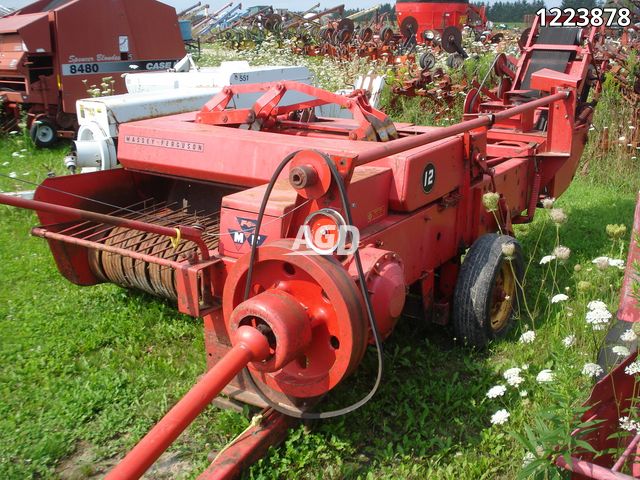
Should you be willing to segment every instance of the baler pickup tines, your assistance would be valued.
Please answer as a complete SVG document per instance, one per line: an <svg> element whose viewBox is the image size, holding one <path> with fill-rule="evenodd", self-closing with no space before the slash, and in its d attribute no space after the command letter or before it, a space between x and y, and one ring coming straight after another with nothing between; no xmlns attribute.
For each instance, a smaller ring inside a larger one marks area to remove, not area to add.
<svg viewBox="0 0 640 480"><path fill-rule="evenodd" d="M83 247L89 250L88 261L91 272L101 281L115 283L128 288L138 288L148 293L175 301L187 311L204 311L213 306L213 295L202 277L208 275L207 270L215 262L209 261L209 251L217 248L219 229L219 213L200 215L189 212L184 208L178 208L177 204L147 200L117 209L109 214L104 214L43 202L3 196L2 203L29 209L74 217L75 221L66 221L33 228L32 234L56 243ZM180 282L194 282L188 291L195 292L197 300L182 297L178 294ZM193 267L197 268L195 276L186 272Z"/></svg>

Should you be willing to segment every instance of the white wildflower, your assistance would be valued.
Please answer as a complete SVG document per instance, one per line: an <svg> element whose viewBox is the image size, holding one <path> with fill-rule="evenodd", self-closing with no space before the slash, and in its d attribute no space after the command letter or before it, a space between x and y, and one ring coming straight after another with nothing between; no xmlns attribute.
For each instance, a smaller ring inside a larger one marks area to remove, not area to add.
<svg viewBox="0 0 640 480"><path fill-rule="evenodd" d="M513 368L508 369L503 373L503 377L506 379L513 376L519 376L521 369L517 367L513 367Z"/></svg>
<svg viewBox="0 0 640 480"><path fill-rule="evenodd" d="M552 208L550 211L550 217L553 222L558 226L567 222L567 216L562 208Z"/></svg>
<svg viewBox="0 0 640 480"><path fill-rule="evenodd" d="M555 202L555 198L549 197L542 199L542 205L544 209L552 209Z"/></svg>
<svg viewBox="0 0 640 480"><path fill-rule="evenodd" d="M523 390L519 392L520 397L524 398L528 396L528 392L525 390Z"/></svg>
<svg viewBox="0 0 640 480"><path fill-rule="evenodd" d="M627 431L636 431L640 430L640 422L632 420L627 416L624 416L619 418L620 429L621 428Z"/></svg>
<svg viewBox="0 0 640 480"><path fill-rule="evenodd" d="M502 244L501 249L503 254L507 260L512 260L514 256L515 252L515 245L512 241L508 243Z"/></svg>
<svg viewBox="0 0 640 480"><path fill-rule="evenodd" d="M554 373L549 369L544 369L539 372L535 380L539 383L548 383L553 381L554 379Z"/></svg>
<svg viewBox="0 0 640 480"><path fill-rule="evenodd" d="M2 163L2 166L8 166L10 162L6 161Z"/></svg>
<svg viewBox="0 0 640 480"><path fill-rule="evenodd" d="M569 259L571 252L570 248L560 245L554 249L553 254L557 259L561 261L565 261Z"/></svg>
<svg viewBox="0 0 640 480"><path fill-rule="evenodd" d="M547 255L543 257L542 258L539 263L540 263L540 265L546 264L552 261L552 260L556 259L555 255Z"/></svg>
<svg viewBox="0 0 640 480"><path fill-rule="evenodd" d="M523 364L521 368L523 369L521 370L525 370L525 371L529 369L529 364Z"/></svg>
<svg viewBox="0 0 640 480"><path fill-rule="evenodd" d="M608 262L610 267L615 267L619 269L624 270L625 266L625 264L624 260L620 259L613 259L609 258Z"/></svg>
<svg viewBox="0 0 640 480"><path fill-rule="evenodd" d="M607 305L603 302L600 300L593 300L595 301L590 301L587 306L588 309L591 310L607 309Z"/></svg>
<svg viewBox="0 0 640 480"><path fill-rule="evenodd" d="M503 396L506 391L506 387L503 385L496 385L489 389L489 390L486 394L487 397L491 399Z"/></svg>
<svg viewBox="0 0 640 480"><path fill-rule="evenodd" d="M535 460L536 460L536 456L531 452L526 452L526 453L523 458L522 462L522 466L523 468L527 466Z"/></svg>
<svg viewBox="0 0 640 480"><path fill-rule="evenodd" d="M494 413L491 418L491 423L495 425L501 425L507 422L510 416L510 414L507 410L503 409L501 409Z"/></svg>
<svg viewBox="0 0 640 480"><path fill-rule="evenodd" d="M16 158L20 156L20 152L15 151L15 152L12 153L12 157L16 157Z"/></svg>
<svg viewBox="0 0 640 480"><path fill-rule="evenodd" d="M506 380L509 385L516 388L518 387L524 382L524 378L518 375L514 375L507 378Z"/></svg>
<svg viewBox="0 0 640 480"><path fill-rule="evenodd" d="M569 297L565 294L557 294L552 297L551 302L553 304L561 302L568 300Z"/></svg>
<svg viewBox="0 0 640 480"><path fill-rule="evenodd" d="M612 347L612 352L621 357L625 357L629 356L631 352L630 351L627 347L619 345Z"/></svg>
<svg viewBox="0 0 640 480"><path fill-rule="evenodd" d="M583 366L582 373L582 374L591 377L596 377L602 374L603 370L601 366L597 364L593 363L587 363Z"/></svg>
<svg viewBox="0 0 640 480"><path fill-rule="evenodd" d="M520 336L519 341L521 343L525 344L529 344L533 342L535 340L536 336L535 331L531 330L526 332L525 332Z"/></svg>
<svg viewBox="0 0 640 480"><path fill-rule="evenodd" d="M13 178L17 178L17 176L18 176L16 172L10 172L9 175L9 177Z"/></svg>
<svg viewBox="0 0 640 480"><path fill-rule="evenodd" d="M608 257L598 257L591 261L594 265L595 263L599 270L604 270L609 267L609 261Z"/></svg>
<svg viewBox="0 0 640 480"><path fill-rule="evenodd" d="M612 314L606 309L599 309L601 308L588 311L586 315L586 322L592 325L593 330L603 330L605 325L607 324L612 317Z"/></svg>
<svg viewBox="0 0 640 480"><path fill-rule="evenodd" d="M562 342L565 348L568 348L574 345L576 340L576 339L575 335L572 334L567 336L562 340Z"/></svg>
<svg viewBox="0 0 640 480"><path fill-rule="evenodd" d="M625 373L629 375L634 375L638 373L640 373L640 361L634 361L626 367L625 368Z"/></svg>
<svg viewBox="0 0 640 480"><path fill-rule="evenodd" d="M638 337L632 329L628 329L620 336L620 340L624 342L631 342L636 341Z"/></svg>

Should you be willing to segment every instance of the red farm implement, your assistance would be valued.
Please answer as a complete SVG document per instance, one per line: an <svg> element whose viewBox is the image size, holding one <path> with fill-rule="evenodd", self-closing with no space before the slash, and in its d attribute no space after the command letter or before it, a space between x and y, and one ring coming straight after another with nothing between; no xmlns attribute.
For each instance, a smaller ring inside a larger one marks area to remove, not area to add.
<svg viewBox="0 0 640 480"><path fill-rule="evenodd" d="M110 282L173 300L179 311L203 319L208 372L106 477L110 479L138 478L217 395L267 409L262 422L222 453L200 478L229 478L265 453L267 447L280 441L295 418L328 418L353 411L373 397L382 375L381 344L400 318L408 290L421 294L425 316L440 324L452 323L458 337L477 347L506 334L512 326L522 257L514 238L494 232L511 232L513 224L531 221L540 198L560 196L571 181L584 148L595 103L586 102L590 91L599 88L592 55L597 32L572 28L545 29L535 26L512 79L499 98L476 104L461 123L448 127L427 127L396 123L369 105L362 90L343 97L295 82L231 86L209 101L201 111L121 124L118 153L121 169L44 180L31 201L0 195L0 203L37 211L41 224L32 233L47 240L61 274L79 286ZM320 400L357 369L370 343L376 345L380 362L376 386L355 405L322 414ZM314 108L333 102L352 112L352 119L316 118ZM234 94L256 92L259 97L250 109L230 109ZM501 251L504 244L513 244L513 270ZM293 90L306 95L305 100L290 105L286 100ZM482 206L485 194L496 200L493 213Z"/></svg>
<svg viewBox="0 0 640 480"><path fill-rule="evenodd" d="M51 146L59 137L74 138L78 125L76 115L76 100L89 96L87 91L91 86L114 93L127 93L121 73L150 70L165 70L172 67L185 53L175 9L156 0L138 0L131 2L120 0L71 0L61 1L39 0L0 19L0 131L14 129L18 123L22 112L27 115L27 126L35 143L43 147Z"/></svg>

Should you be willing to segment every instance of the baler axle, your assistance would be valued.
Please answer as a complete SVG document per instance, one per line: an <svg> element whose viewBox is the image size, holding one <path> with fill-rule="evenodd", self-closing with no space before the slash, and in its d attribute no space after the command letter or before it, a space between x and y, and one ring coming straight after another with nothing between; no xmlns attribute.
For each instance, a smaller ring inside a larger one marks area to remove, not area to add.
<svg viewBox="0 0 640 480"><path fill-rule="evenodd" d="M251 362L259 362L265 360L271 355L269 342L266 336L255 328L241 325L238 329L234 347L212 368L190 390L153 428L105 478L109 480L128 480L140 478L146 471L237 374Z"/></svg>

